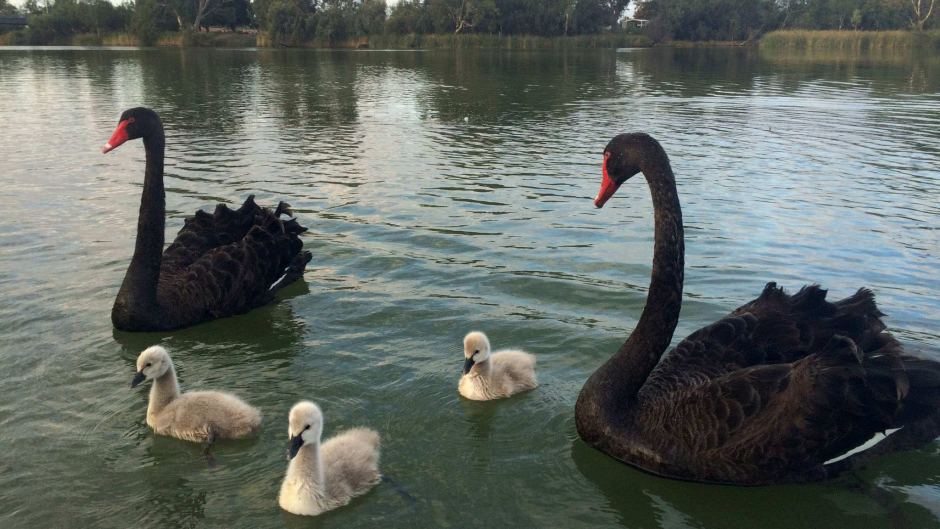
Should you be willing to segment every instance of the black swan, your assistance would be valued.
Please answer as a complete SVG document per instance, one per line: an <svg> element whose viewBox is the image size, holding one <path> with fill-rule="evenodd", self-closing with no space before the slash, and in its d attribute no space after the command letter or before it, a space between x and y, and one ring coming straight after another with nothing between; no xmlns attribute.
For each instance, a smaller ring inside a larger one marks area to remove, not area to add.
<svg viewBox="0 0 940 529"><path fill-rule="evenodd" d="M165 198L163 177L165 140L162 122L155 112L146 108L132 108L123 113L111 138L101 151L107 153L130 139L143 138L146 155L146 167L139 215L135 250L112 309L112 322L117 329L129 331L150 331L178 329L216 318L244 313L273 300L275 291L301 277L311 254L302 250L303 244L299 235L307 230L294 220L282 221L279 216L292 213L283 201L274 212L257 206L251 196L235 211L220 203L212 214L201 211L186 219L174 242L164 250Z"/></svg>
<svg viewBox="0 0 940 529"><path fill-rule="evenodd" d="M691 334L663 358L678 321L682 299L684 259L683 223L675 181L667 155L656 140L645 134L625 134L614 137L604 150L603 183L594 205L600 208L627 179L642 171L650 187L655 213L655 239L651 281L645 308L634 330L616 354L591 375L579 394L575 412L577 429L584 442L620 461L664 477L712 483L754 485L821 480L855 466L874 454L920 446L940 436L940 363L905 355L897 341L886 331L872 293L866 289L835 303L825 301L826 291L814 284L791 296L770 282L759 297L720 320Z"/></svg>

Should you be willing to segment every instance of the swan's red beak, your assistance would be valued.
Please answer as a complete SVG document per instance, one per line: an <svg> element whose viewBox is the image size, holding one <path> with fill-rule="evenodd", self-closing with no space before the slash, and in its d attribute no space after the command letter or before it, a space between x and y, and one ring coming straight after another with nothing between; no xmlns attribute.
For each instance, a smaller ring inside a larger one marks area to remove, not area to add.
<svg viewBox="0 0 940 529"><path fill-rule="evenodd" d="M132 121L129 119L120 122L117 126L108 142L102 147L102 154L106 153L118 147L129 139L129 135L127 131L127 127Z"/></svg>
<svg viewBox="0 0 940 529"><path fill-rule="evenodd" d="M610 156L610 152L605 152L602 167L603 177L600 190L594 201L595 208L602 208L607 201L613 196L620 186L609 176L607 168L607 162Z"/></svg>

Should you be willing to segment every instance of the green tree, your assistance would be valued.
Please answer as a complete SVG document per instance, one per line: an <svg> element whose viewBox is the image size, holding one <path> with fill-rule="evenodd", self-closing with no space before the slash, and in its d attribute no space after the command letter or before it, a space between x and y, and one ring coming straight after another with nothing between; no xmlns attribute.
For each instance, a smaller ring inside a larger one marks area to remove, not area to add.
<svg viewBox="0 0 940 529"><path fill-rule="evenodd" d="M363 35L375 35L382 34L385 30L387 6L385 0L362 0L360 5L356 14L357 28L357 33Z"/></svg>
<svg viewBox="0 0 940 529"><path fill-rule="evenodd" d="M386 22L386 30L391 33L403 35L406 34L420 34L432 32L432 26L426 5L420 0L400 0L398 4L393 7L389 16Z"/></svg>
<svg viewBox="0 0 940 529"><path fill-rule="evenodd" d="M13 5L5 0L0 0L0 15L4 15L8 16L13 15L18 15L19 13L18 9Z"/></svg>
<svg viewBox="0 0 940 529"><path fill-rule="evenodd" d="M431 16L432 24L437 33L454 33L471 32L476 28L480 28L492 21L496 14L496 7L495 0L428 0L426 4Z"/></svg>
<svg viewBox="0 0 940 529"><path fill-rule="evenodd" d="M614 28L622 15L630 0L578 0L571 2L571 20L569 32L584 34L593 34Z"/></svg>

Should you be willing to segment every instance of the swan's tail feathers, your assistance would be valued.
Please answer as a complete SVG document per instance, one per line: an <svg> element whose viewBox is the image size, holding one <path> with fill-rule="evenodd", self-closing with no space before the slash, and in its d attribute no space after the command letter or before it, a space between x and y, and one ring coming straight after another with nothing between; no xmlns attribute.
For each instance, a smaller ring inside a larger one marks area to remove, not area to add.
<svg viewBox="0 0 940 529"><path fill-rule="evenodd" d="M921 420L928 417L940 415L940 363L933 361L903 355L899 360L908 384L906 392L902 401L902 407L900 418L901 422L909 422Z"/></svg>
<svg viewBox="0 0 940 529"><path fill-rule="evenodd" d="M312 254L308 251L303 251L296 255L289 266L284 269L284 273L269 287L269 292L273 293L287 286L302 277L304 271L307 264L312 258Z"/></svg>
<svg viewBox="0 0 940 529"><path fill-rule="evenodd" d="M255 199L255 195L251 194L246 199L243 204L238 211L241 213L250 213L253 215L257 213L261 208L256 204Z"/></svg>
<svg viewBox="0 0 940 529"><path fill-rule="evenodd" d="M280 201L275 211L274 215L279 218L282 215L286 215L292 218L294 215L292 210L290 204L284 201Z"/></svg>
<svg viewBox="0 0 940 529"><path fill-rule="evenodd" d="M827 462L827 468L834 473L859 466L875 456L891 452L920 448L940 436L940 363L932 361L899 354L900 346L893 342L867 356L864 365L864 384L852 384L854 389L840 394L844 406L843 410L857 415L853 421L859 425L867 425L871 427L860 439L874 435L869 440L839 457L834 457ZM850 393L855 394L850 398L845 397ZM851 403L860 403L860 408Z"/></svg>
<svg viewBox="0 0 940 529"><path fill-rule="evenodd" d="M300 225L296 219L292 218L290 220L283 222L283 227L286 233L298 235L307 231L306 227Z"/></svg>

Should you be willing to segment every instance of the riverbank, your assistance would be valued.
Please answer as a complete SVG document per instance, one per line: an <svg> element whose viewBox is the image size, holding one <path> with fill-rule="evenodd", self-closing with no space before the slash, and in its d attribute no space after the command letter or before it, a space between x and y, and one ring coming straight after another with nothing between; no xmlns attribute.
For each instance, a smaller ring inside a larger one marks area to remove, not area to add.
<svg viewBox="0 0 940 529"><path fill-rule="evenodd" d="M924 49L940 50L940 30L920 32L908 31L820 31L787 30L768 33L760 39L761 49L776 50L855 52Z"/></svg>
<svg viewBox="0 0 940 529"><path fill-rule="evenodd" d="M128 33L113 33L97 34L93 33L69 35L54 39L50 42L36 43L31 37L28 30L17 31L0 34L0 46L7 45L93 46L141 46L141 41L136 35ZM154 44L158 47L255 47L257 43L257 33L219 32L169 32L158 36Z"/></svg>
<svg viewBox="0 0 940 529"><path fill-rule="evenodd" d="M642 35L628 34L608 34L555 37L545 37L529 35L509 35L473 34L460 35L448 34L411 34L407 35L379 35L350 39L346 41L330 43L316 40L294 44L298 47L329 48L412 49L460 49L487 48L524 50L531 49L582 49L648 47L652 45L651 40ZM258 45L265 47L274 45L266 34L259 34ZM279 43L282 47L286 43Z"/></svg>
<svg viewBox="0 0 940 529"><path fill-rule="evenodd" d="M244 47L370 49L455 49L478 48L519 49L573 49L647 47L651 46L651 41L643 35L621 34L584 35L564 37L543 37L527 35L507 35L469 34L465 35L437 34L384 35L364 36L330 42L316 39L303 42L276 40L264 33L202 32L175 32L162 34L155 42L156 47ZM141 46L138 36L129 33L97 34L80 34L62 37L47 43L37 43L30 38L29 29L0 35L0 45L110 46Z"/></svg>
<svg viewBox="0 0 940 529"><path fill-rule="evenodd" d="M274 39L264 33L212 32L174 32L162 34L155 42L156 47L260 47L283 48L380 49L461 49L484 48L527 50L525 49L586 49L654 47L651 40L642 35L617 33L560 37L544 37L528 35L452 34L424 34L363 36L331 42L317 39L301 42ZM856 52L925 49L940 50L940 29L924 32L900 31L819 31L785 30L772 32L755 41L673 41L654 44L663 47L725 47L757 45L763 49L775 51L804 51ZM28 29L0 34L0 45L114 46L141 46L139 37L128 33L96 34L78 34L59 38L47 43L40 44L31 40Z"/></svg>

